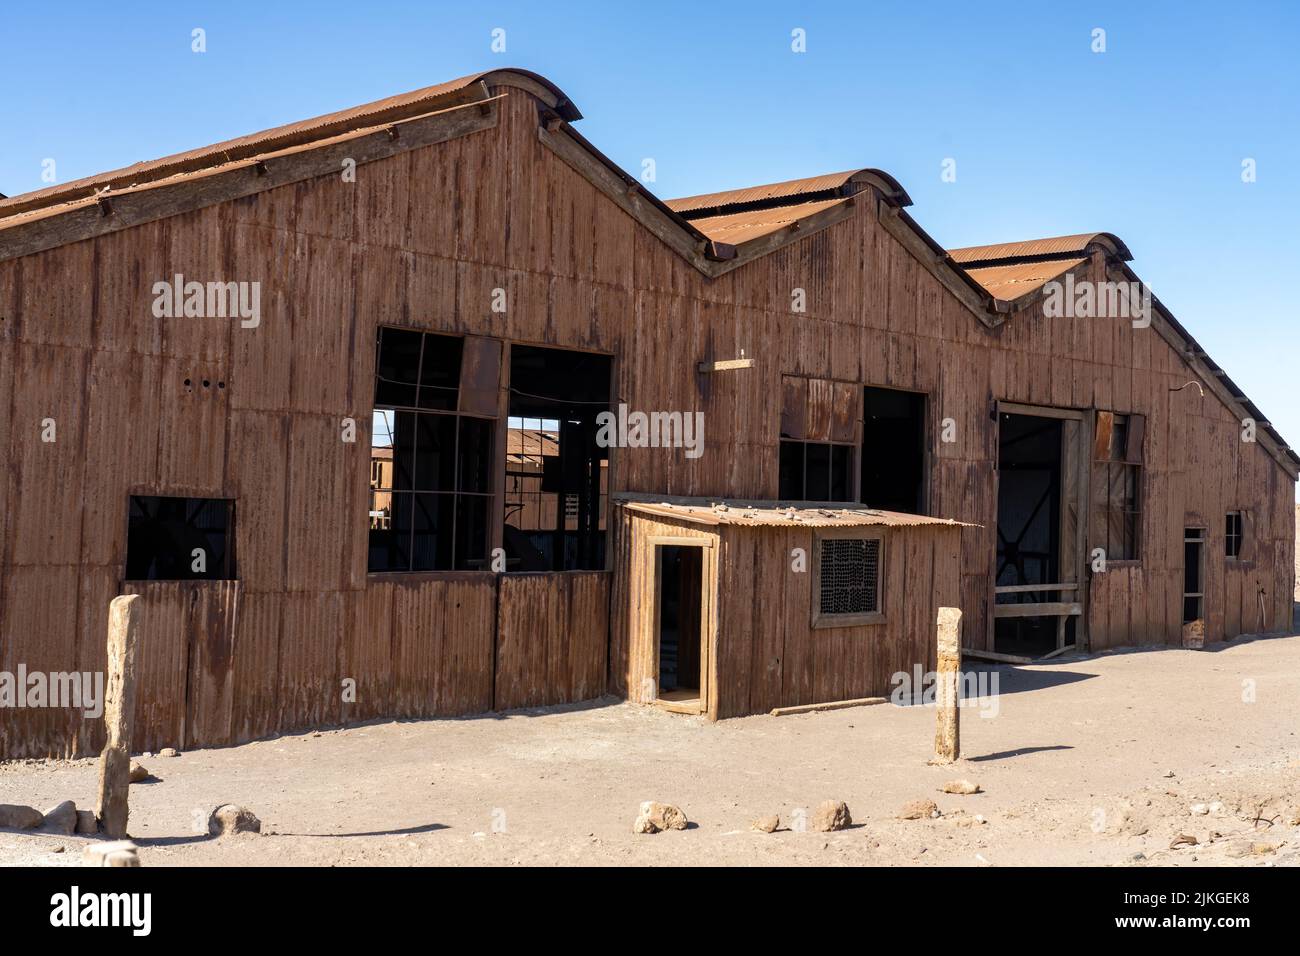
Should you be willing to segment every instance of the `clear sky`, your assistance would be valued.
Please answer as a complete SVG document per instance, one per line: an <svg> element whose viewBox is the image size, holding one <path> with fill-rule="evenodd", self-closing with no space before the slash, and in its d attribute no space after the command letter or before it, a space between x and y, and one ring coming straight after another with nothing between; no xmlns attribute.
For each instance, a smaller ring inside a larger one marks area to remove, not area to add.
<svg viewBox="0 0 1300 956"><path fill-rule="evenodd" d="M1300 271L1300 2L944 2L558 3L321 2L9 3L0 9L0 191L11 195L42 187L42 160L52 159L61 182L492 68L513 65L542 73L563 89L586 115L577 128L634 175L653 157L658 195L665 198L867 166L891 172L913 196L916 219L946 247L1102 230L1117 233L1134 253L1133 267L1292 443L1300 446L1296 285ZM206 53L191 52L195 27L206 30ZM791 51L794 29L806 31L806 53ZM956 182L941 181L944 160L956 160ZM492 52L492 30L505 30L505 52ZM1244 159L1255 160L1256 182L1242 182ZM1105 30L1105 53L1092 52L1096 28Z"/></svg>

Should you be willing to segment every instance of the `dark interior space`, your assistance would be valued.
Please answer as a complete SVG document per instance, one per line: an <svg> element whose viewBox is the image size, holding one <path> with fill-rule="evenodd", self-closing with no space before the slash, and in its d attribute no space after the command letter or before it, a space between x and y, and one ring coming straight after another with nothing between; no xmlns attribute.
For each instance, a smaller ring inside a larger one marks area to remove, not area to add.
<svg viewBox="0 0 1300 956"><path fill-rule="evenodd" d="M1184 535L1184 573L1183 624L1189 623L1203 617L1203 601L1202 562L1205 530L1201 528L1186 528Z"/></svg>
<svg viewBox="0 0 1300 956"><path fill-rule="evenodd" d="M926 398L925 394L868 386L864 389L860 500L871 508L925 515L925 412Z"/></svg>
<svg viewBox="0 0 1300 956"><path fill-rule="evenodd" d="M219 580L235 578L233 547L234 501L229 499L205 499L134 495L129 498L126 580Z"/></svg>
<svg viewBox="0 0 1300 956"><path fill-rule="evenodd" d="M659 627L659 697L670 699L688 699L699 695L700 677L702 549L698 547L662 545L658 547Z"/></svg>
<svg viewBox="0 0 1300 956"><path fill-rule="evenodd" d="M610 408L612 361L608 355L541 347L511 346L506 474L504 544L508 571L533 571L603 569L605 565L608 449L597 445L597 414Z"/></svg>
<svg viewBox="0 0 1300 956"><path fill-rule="evenodd" d="M779 498L785 501L852 502L854 482L851 445L822 442L782 440L780 444L779 483Z"/></svg>
<svg viewBox="0 0 1300 956"><path fill-rule="evenodd" d="M1060 528L1062 457L1062 421L1054 418L1003 413L999 418L998 498L997 511L997 587L1060 583ZM1037 657L1056 648L1057 617L995 618L995 645L997 652ZM1040 591L999 595L999 604L1060 602L1060 592ZM1066 643L1074 640L1075 619L1067 619Z"/></svg>

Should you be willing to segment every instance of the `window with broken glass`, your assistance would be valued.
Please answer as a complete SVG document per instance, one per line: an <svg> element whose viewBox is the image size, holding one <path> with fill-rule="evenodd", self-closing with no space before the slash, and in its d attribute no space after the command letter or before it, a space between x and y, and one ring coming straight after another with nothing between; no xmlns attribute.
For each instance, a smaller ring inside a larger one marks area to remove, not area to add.
<svg viewBox="0 0 1300 956"><path fill-rule="evenodd" d="M1094 543L1104 548L1108 561L1139 561L1140 537L1143 416L1098 412L1094 457L1094 480L1097 486L1094 492Z"/></svg>
<svg viewBox="0 0 1300 956"><path fill-rule="evenodd" d="M469 402L462 374L476 365L466 361L466 338L388 327L379 328L376 343L376 370L371 450L368 569L373 572L479 570L488 568L489 533L493 496L491 481L494 425L492 388L484 389L487 401Z"/></svg>

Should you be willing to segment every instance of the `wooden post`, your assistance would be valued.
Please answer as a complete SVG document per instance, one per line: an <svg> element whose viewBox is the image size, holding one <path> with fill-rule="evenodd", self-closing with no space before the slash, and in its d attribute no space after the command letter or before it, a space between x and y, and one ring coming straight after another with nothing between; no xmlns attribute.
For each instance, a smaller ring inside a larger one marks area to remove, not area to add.
<svg viewBox="0 0 1300 956"><path fill-rule="evenodd" d="M962 612L959 608L939 607L937 617L937 664L936 687L937 723L935 742L935 763L950 763L958 759L959 748L958 690L960 679L961 651L960 642Z"/></svg>
<svg viewBox="0 0 1300 956"><path fill-rule="evenodd" d="M112 838L121 839L127 836L130 753L136 684L135 644L138 619L138 595L123 595L114 598L110 605L107 644L107 674L104 711L107 739L101 758L97 807L96 813L101 831Z"/></svg>

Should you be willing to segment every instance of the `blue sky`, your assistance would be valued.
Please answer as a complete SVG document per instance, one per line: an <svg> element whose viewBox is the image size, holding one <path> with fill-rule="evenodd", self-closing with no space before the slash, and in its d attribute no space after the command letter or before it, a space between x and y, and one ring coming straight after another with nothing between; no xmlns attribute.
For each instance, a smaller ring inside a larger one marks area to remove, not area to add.
<svg viewBox="0 0 1300 956"><path fill-rule="evenodd" d="M656 160L658 195L670 197L865 166L881 167L898 178L916 201L912 213L946 247L1099 230L1116 232L1134 252L1134 268L1291 441L1300 446L1300 406L1294 381L1299 339L1294 291L1300 239L1300 3L828 3L591 3L229 3L6 4L0 15L0 192L12 195L41 187L42 160L53 157L61 182L506 64L542 72L566 91L586 116L578 128L602 150L634 174L647 156ZM206 30L207 53L191 52L191 29ZM1256 160L1257 182L1241 182L1242 159ZM793 29L806 30L807 53L791 52ZM506 52L490 50L492 29L505 29ZM956 182L941 182L941 163L956 159ZM1106 30L1106 53L1091 50L1093 29Z"/></svg>

